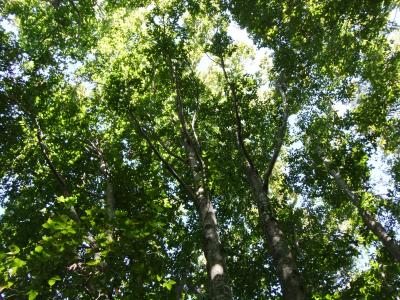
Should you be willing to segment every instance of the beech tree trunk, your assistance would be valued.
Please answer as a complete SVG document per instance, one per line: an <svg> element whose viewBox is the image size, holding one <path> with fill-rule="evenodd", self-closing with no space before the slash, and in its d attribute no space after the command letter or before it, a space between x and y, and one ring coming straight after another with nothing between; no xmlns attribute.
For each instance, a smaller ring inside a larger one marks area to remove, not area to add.
<svg viewBox="0 0 400 300"><path fill-rule="evenodd" d="M284 106L283 113L282 124L277 133L277 138L273 153L265 173L265 180L260 176L246 147L244 142L241 117L240 115L239 100L234 83L230 82L228 75L225 68L225 62L221 55L220 60L222 70L231 95L236 124L236 141L245 165L245 171L247 179L252 189L258 209L259 219L259 223L263 233L263 237L272 257L272 261L280 282L284 299L289 300L301 300L306 299L304 286L302 278L297 270L294 257L278 221L272 215L272 207L268 196L269 180L283 144L285 133L287 129L288 109L286 97L281 88L279 87Z"/></svg>
<svg viewBox="0 0 400 300"><path fill-rule="evenodd" d="M258 173L247 165L246 172L247 178L252 188L258 208L259 218L259 223L263 233L264 239L268 247L272 257L272 261L277 273L282 289L284 299L291 300L301 300L306 299L303 281L297 269L294 256L287 242L279 223L270 213L271 209L267 191L263 182Z"/></svg>
<svg viewBox="0 0 400 300"><path fill-rule="evenodd" d="M215 211L211 203L205 193L204 189L201 186L196 192L200 215L200 220L202 227L202 231L204 252L207 263L207 269L210 282L210 299L232 299L232 297L224 256L217 229L217 221Z"/></svg>
<svg viewBox="0 0 400 300"><path fill-rule="evenodd" d="M223 252L217 229L217 220L215 211L209 197L201 172L201 168L199 160L196 157L196 153L191 142L186 140L185 147L188 154L194 180L195 190L195 204L198 210L202 232L204 252L207 263L207 269L210 282L209 286L210 298L213 299L232 299L232 295L230 286Z"/></svg>
<svg viewBox="0 0 400 300"><path fill-rule="evenodd" d="M207 176L205 170L205 166L200 145L195 132L193 118L191 133L189 131L184 111L183 103L181 95L180 76L179 72L174 67L171 57L167 55L170 69L172 82L176 93L175 102L177 112L180 125L181 136L189 163L193 180L193 189L185 184L182 179L178 179L181 182L192 197L199 215L199 221L202 230L203 248L204 253L207 263L207 269L209 280L209 298L214 300L225 300L232 299L232 291L229 280L224 256L217 228L218 225L215 210L211 202L207 187ZM169 169L176 174L175 178L179 178L171 165Z"/></svg>
<svg viewBox="0 0 400 300"><path fill-rule="evenodd" d="M382 243L395 260L400 261L400 247L388 234L386 230L380 222L376 220L372 214L362 208L360 199L357 195L352 192L347 184L340 175L339 173L328 169L330 174L334 177L335 181L339 188L343 190L351 201L356 207L362 219L364 224ZM326 160L324 160L325 167L328 168Z"/></svg>
<svg viewBox="0 0 400 300"><path fill-rule="evenodd" d="M178 92L177 108L181 126L181 133L185 148L188 158L193 178L193 183L195 190L194 201L199 214L202 233L204 254L207 262L207 270L210 283L209 288L210 298L218 300L232 299L232 293L229 281L223 252L217 229L217 221L216 214L208 194L206 182L206 175L204 171L204 163L202 159L200 149L188 133L183 113L182 103L180 101Z"/></svg>

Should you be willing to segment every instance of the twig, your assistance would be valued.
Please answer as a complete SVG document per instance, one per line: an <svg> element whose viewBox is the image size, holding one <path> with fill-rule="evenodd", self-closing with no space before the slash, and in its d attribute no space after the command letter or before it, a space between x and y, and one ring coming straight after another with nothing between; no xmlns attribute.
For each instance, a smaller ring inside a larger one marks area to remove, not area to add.
<svg viewBox="0 0 400 300"><path fill-rule="evenodd" d="M158 150L157 148L148 136L144 129L141 126L139 121L131 111L130 113L132 118L139 132L146 141L155 154L165 166L169 172L180 184L190 195L194 200L196 198L195 194L191 188L183 181L176 171L172 166L161 154Z"/></svg>
<svg viewBox="0 0 400 300"><path fill-rule="evenodd" d="M275 145L273 154L270 160L267 168L264 175L264 188L268 191L270 177L271 177L274 167L279 156L279 154L283 145L284 140L287 128L287 124L289 115L288 110L288 104L285 93L284 92L280 86L278 84L278 88L282 97L283 103L283 109L282 124L279 129L277 141Z"/></svg>
<svg viewBox="0 0 400 300"><path fill-rule="evenodd" d="M236 132L237 142L239 146L239 148L246 160L250 168L258 174L258 173L253 162L251 157L246 148L244 143L243 134L242 122L240 114L239 107L238 99L235 85L232 83L230 81L227 74L223 57L222 56L220 57L221 63L221 67L226 81L230 90L232 97L234 110L235 114L236 124Z"/></svg>

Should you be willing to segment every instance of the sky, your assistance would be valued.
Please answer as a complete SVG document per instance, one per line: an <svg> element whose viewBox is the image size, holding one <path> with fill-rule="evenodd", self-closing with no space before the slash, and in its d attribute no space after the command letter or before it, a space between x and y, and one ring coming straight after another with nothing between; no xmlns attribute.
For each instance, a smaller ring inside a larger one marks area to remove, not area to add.
<svg viewBox="0 0 400 300"><path fill-rule="evenodd" d="M372 168L370 182L374 192L380 195L385 195L393 184L390 174L389 166L382 150L378 150L370 159L369 163ZM232 22L228 29L228 33L235 42L245 43L253 47L255 51L255 58L246 62L245 68L248 73L253 74L259 70L260 61L265 57L271 53L270 50L264 48L258 49L250 38L246 30L240 28L236 23ZM355 107L354 103L344 104L346 103L337 102L334 106L339 116L343 116L348 111ZM214 63L208 55L204 55L201 59L197 69L200 72L206 72L209 67ZM390 20L391 20L400 26L400 13L397 8L390 14ZM290 132L295 132L296 120L295 116L291 116L289 123L292 128ZM294 146L296 147L302 146L298 144ZM393 34L390 38L394 38Z"/></svg>
<svg viewBox="0 0 400 300"><path fill-rule="evenodd" d="M370 184L374 193L382 196L386 195L390 188L393 187L393 182L390 173L390 166L388 163L388 159L380 148L370 158L368 162L371 168ZM253 61L249 61L245 67L248 73L253 74L259 70L259 64L262 58L271 53L268 49L257 49L246 30L242 29L235 23L231 23L228 29L228 33L235 42L241 42L252 46L255 51L255 58ZM369 247L359 247L360 254L357 260L356 259L355 269L359 271L366 271L370 266L370 257L374 257L377 248L373 245ZM333 105L339 116L343 116L348 111L355 107L355 103L348 103L346 104L339 102ZM212 62L209 57L203 56L199 64L198 69L201 72L205 72ZM395 8L390 15L389 19L395 24L400 27L400 10ZM292 133L297 131L296 120L296 116L292 115L289 119L290 132ZM397 30L388 36L388 39L392 40L396 44L400 44L400 37L399 30ZM399 228L396 229L397 238L400 238L400 233ZM301 147L302 145L298 143L291 147Z"/></svg>
<svg viewBox="0 0 400 300"><path fill-rule="evenodd" d="M245 62L245 68L248 73L253 74L259 70L260 61L271 53L268 49L264 48L259 49L255 46L248 33L245 29L242 29L233 21L228 28L228 33L235 42L241 42L252 46L255 52L255 56L253 60L249 60ZM371 158L370 163L373 167L371 175L371 182L376 192L381 195L385 194L390 184L390 176L388 170L388 166L385 160L382 151L379 151ZM4 19L0 21L0 25L7 31L12 32L17 35L18 33L16 26L13 23L13 19ZM208 55L204 55L201 60L197 68L199 72L206 72L209 67L213 63ZM351 108L352 104L336 103L335 108L340 116L342 115ZM395 24L400 27L400 10L397 8L391 12L389 19ZM389 36L389 39L393 39L396 42L400 43L399 34L399 30ZM294 118L291 118L290 122L294 127ZM3 214L3 210L0 206L0 214Z"/></svg>
<svg viewBox="0 0 400 300"><path fill-rule="evenodd" d="M389 171L389 167L383 151L379 150L370 158L369 163L372 167L370 183L373 187L374 192L380 195L385 195L392 184L391 177ZM246 30L240 28L234 21L228 28L228 33L234 41L245 43L253 47L255 51L255 55L253 60L249 60L245 62L245 68L246 72L253 74L258 71L261 60L271 54L270 50L264 48L258 49L251 40ZM368 268L369 263L368 256L373 255L375 251L374 247L361 249L361 254L357 263L357 268L360 270L364 270ZM209 67L213 63L207 55L203 55L197 68L198 72L206 72ZM4 19L0 21L0 25L7 31L12 32L17 35L18 32L12 20ZM352 108L352 104L335 103L335 108L340 116L342 115L347 111ZM390 15L390 20L395 24L400 27L400 10L395 8ZM397 44L400 44L400 38L399 29L387 37ZM294 131L296 117L292 117L289 122ZM0 215L4 214L4 209L0 206ZM297 145L298 147L302 145Z"/></svg>
<svg viewBox="0 0 400 300"><path fill-rule="evenodd" d="M249 60L245 62L245 68L248 73L253 74L258 71L261 60L271 54L270 50L263 48L260 49L255 46L248 33L245 29L242 29L233 21L228 28L228 33L235 42L241 42L250 45L255 50L255 56L253 60ZM391 178L389 174L389 168L382 151L379 151L370 159L370 163L373 168L371 174L371 183L374 189L374 191L380 195L385 195L391 184ZM197 68L199 72L206 72L209 67L213 63L208 55L204 55L201 60ZM3 19L0 24L6 31L12 32L17 35L18 32L12 20ZM352 108L352 104L336 103L335 108L340 116L342 115L347 111ZM400 12L398 8L391 12L389 19L398 26L400 26ZM399 34L399 29L388 37L392 39L396 42L400 43ZM295 118L291 117L290 122L292 127L295 126ZM0 216L4 210L0 206Z"/></svg>

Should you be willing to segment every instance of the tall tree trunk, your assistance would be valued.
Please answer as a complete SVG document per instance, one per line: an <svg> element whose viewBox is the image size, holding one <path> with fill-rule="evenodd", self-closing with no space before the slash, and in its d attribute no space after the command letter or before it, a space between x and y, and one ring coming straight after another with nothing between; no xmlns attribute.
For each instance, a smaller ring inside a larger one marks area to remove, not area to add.
<svg viewBox="0 0 400 300"><path fill-rule="evenodd" d="M207 269L209 280L209 298L217 300L227 300L232 299L232 292L226 266L225 259L217 228L217 220L215 210L211 202L209 193L207 187L207 176L199 142L192 122L192 133L189 132L184 112L180 82L180 73L175 68L171 58L168 53L164 53L169 65L171 79L174 90L176 94L175 99L176 110L179 120L181 138L187 157L192 177L192 184L187 185L175 169L159 151L156 145L149 136L146 129L141 128L140 119L132 113L131 114L136 125L140 133L145 139L155 154L162 162L170 173L186 191L193 200L197 210L202 234L203 249L207 264ZM166 150L165 146L161 142L157 142ZM171 150L166 152L171 155Z"/></svg>
<svg viewBox="0 0 400 300"><path fill-rule="evenodd" d="M199 158L199 154L197 153L190 137L186 136L181 127L183 138L183 142L186 153L189 159L189 164L193 179L193 185L194 189L190 186L182 179L174 168L163 156L158 150L156 146L141 126L137 118L133 117L140 133L145 139L155 154L165 166L168 171L179 183L193 200L199 216L199 223L201 227L203 244L203 250L207 263L207 269L209 280L209 291L210 299L217 299L219 300L232 299L232 293L226 267L224 256L217 229L218 224L216 218L215 210L209 198L204 176Z"/></svg>
<svg viewBox="0 0 400 300"><path fill-rule="evenodd" d="M297 269L294 256L291 249L287 243L285 235L280 226L279 221L274 218L271 214L270 200L263 181L257 172L246 163L246 175L254 194L258 210L259 218L259 223L262 230L264 239L269 249L272 258L273 264L276 270L282 289L284 299L291 300L301 300L306 299L305 294L305 290L303 285L303 281Z"/></svg>
<svg viewBox="0 0 400 300"><path fill-rule="evenodd" d="M347 184L341 176L339 172L335 172L329 169L328 162L324 159L324 164L327 169L329 173L334 179L339 188L343 190L351 201L352 203L357 209L362 219L364 224L382 243L394 259L400 262L400 247L388 234L386 230L380 222L376 220L374 216L363 208L361 204L361 201L357 195L353 193Z"/></svg>
<svg viewBox="0 0 400 300"><path fill-rule="evenodd" d="M106 185L106 194L105 192L106 200L106 207L109 221L110 221L114 218L115 214L115 199L113 186L111 178L111 173L110 168L104 156L103 150L101 148L97 139L95 143L90 142L92 148L99 158L100 160L100 170L104 177L105 177Z"/></svg>
<svg viewBox="0 0 400 300"><path fill-rule="evenodd" d="M226 71L223 56L220 57L222 70L231 95L236 124L236 140L239 150L243 157L246 177L253 192L259 215L259 222L263 235L266 244L272 257L272 261L277 273L282 289L284 299L289 300L301 300L306 299L304 284L302 278L297 270L294 256L278 221L272 215L272 211L271 202L268 196L269 182L275 163L279 155L283 142L287 126L288 113L286 99L283 91L279 87L284 103L284 110L282 124L277 133L277 138L273 153L270 161L265 172L264 179L260 176L244 143L242 124L240 113L239 102L235 84L230 81Z"/></svg>
<svg viewBox="0 0 400 300"><path fill-rule="evenodd" d="M185 139L185 148L188 155L194 181L195 193L195 204L199 213L200 222L202 230L204 252L207 263L207 267L210 283L210 293L211 299L232 299L231 289L229 283L225 261L223 252L217 229L217 220L214 208L210 200L206 185L205 185L199 160L196 157L196 152L193 145L190 140Z"/></svg>
<svg viewBox="0 0 400 300"><path fill-rule="evenodd" d="M232 299L232 294L223 252L217 229L217 220L215 210L211 202L207 187L207 177L205 173L205 167L198 141L189 134L184 114L182 99L180 93L180 81L171 63L171 71L175 86L176 94L176 106L181 128L181 135L188 158L193 179L193 185L195 190L194 201L199 214L200 222L202 230L203 244L204 252L207 263L207 269L210 282L209 287L210 298L219 300ZM192 136L196 136L194 131ZM194 125L191 129L194 130Z"/></svg>

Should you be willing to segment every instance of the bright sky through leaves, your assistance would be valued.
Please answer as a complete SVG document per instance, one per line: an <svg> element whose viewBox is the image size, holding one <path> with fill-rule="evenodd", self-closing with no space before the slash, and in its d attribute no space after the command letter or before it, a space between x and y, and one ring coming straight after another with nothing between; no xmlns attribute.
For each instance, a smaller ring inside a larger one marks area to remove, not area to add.
<svg viewBox="0 0 400 300"><path fill-rule="evenodd" d="M287 300L324 299L396 299L400 293L400 80L400 14L397 0L360 1L338 0L312 1L153 1L67 1L11 0L0 7L0 238L0 299L283 299Z"/></svg>

